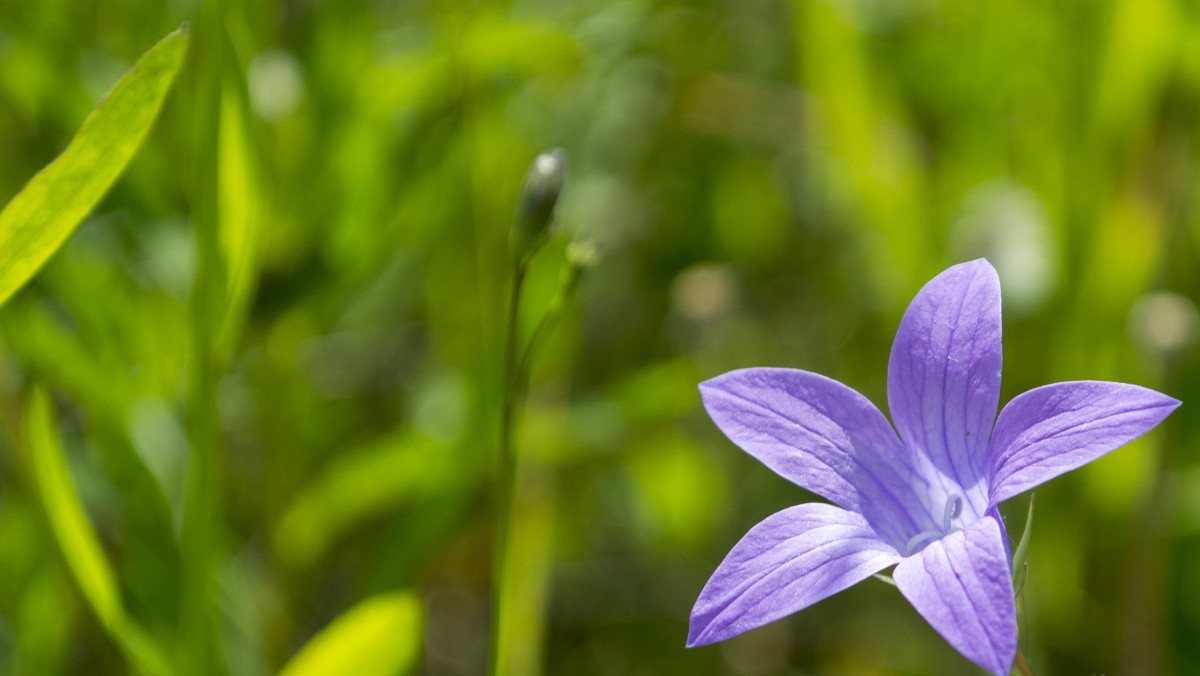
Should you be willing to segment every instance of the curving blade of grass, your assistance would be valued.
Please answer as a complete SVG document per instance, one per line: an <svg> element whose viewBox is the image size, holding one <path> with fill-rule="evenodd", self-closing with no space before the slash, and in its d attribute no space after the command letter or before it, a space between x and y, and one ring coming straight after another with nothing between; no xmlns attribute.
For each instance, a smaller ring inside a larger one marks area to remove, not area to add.
<svg viewBox="0 0 1200 676"><path fill-rule="evenodd" d="M185 25L168 35L144 55L105 96L85 120L65 151L30 180L26 185L0 212L0 305L4 302L33 276L61 246L125 168L149 131L187 52L188 37Z"/></svg>
<svg viewBox="0 0 1200 676"><path fill-rule="evenodd" d="M423 611L419 597L410 591L376 595L361 602L338 617L309 641L282 670L279 676L323 676L327 674L355 674L361 676L394 676L413 672L417 665L423 641Z"/></svg>
<svg viewBox="0 0 1200 676"><path fill-rule="evenodd" d="M59 438L50 397L43 388L33 389L26 411L24 426L29 459L39 498L59 549L72 575L93 612L135 670L147 676L169 676L173 673L163 653L138 624L127 615L122 604L116 579L74 487Z"/></svg>

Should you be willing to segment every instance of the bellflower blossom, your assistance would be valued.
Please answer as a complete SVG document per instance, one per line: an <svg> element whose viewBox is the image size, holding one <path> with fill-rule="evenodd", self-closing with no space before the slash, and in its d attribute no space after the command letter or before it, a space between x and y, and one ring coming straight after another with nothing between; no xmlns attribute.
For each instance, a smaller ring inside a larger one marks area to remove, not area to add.
<svg viewBox="0 0 1200 676"><path fill-rule="evenodd" d="M724 640L798 611L895 564L893 578L900 592L948 643L967 658L997 676L1009 674L1017 649L1016 614L1008 538L997 504L1116 449L1152 429L1181 402L1137 385L1095 381L1062 382L1037 388L1017 396L997 415L1001 379L1001 302L998 275L985 259L950 267L923 287L905 313L890 352L887 395L895 429L866 397L834 380L803 370L755 367L726 373L699 386L709 416L732 441L781 476L835 504L809 503L787 508L758 523L732 549L700 593L691 615L688 647Z"/></svg>

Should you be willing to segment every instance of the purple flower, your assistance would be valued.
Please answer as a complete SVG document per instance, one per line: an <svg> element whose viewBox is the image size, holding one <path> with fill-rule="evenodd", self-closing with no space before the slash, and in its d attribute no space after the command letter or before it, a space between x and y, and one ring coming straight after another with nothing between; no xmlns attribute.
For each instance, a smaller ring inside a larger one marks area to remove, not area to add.
<svg viewBox="0 0 1200 676"><path fill-rule="evenodd" d="M1036 388L1013 399L997 417L1001 372L1001 308L999 280L991 264L982 259L953 266L925 285L907 309L894 340L888 368L888 401L896 431L865 396L831 379L799 369L755 368L729 372L699 386L707 413L730 439L783 477L835 504L807 503L784 509L756 525L736 544L702 590L692 612L687 646L705 645L737 635L800 610L895 564L893 578L901 593L948 643L969 659L997 676L1009 674L1018 645L1009 542L997 504L1114 450L1152 429L1181 403L1175 399L1136 385L1095 381L1064 382Z"/></svg>

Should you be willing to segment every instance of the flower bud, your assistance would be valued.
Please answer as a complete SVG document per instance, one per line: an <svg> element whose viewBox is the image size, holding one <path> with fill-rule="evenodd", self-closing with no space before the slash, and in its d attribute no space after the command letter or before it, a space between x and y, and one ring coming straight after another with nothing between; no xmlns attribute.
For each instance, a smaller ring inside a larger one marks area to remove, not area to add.
<svg viewBox="0 0 1200 676"><path fill-rule="evenodd" d="M516 219L510 234L510 247L515 260L521 261L536 252L546 241L555 206L564 183L566 172L566 154L564 150L556 148L544 152L535 158L526 173L518 200Z"/></svg>
<svg viewBox="0 0 1200 676"><path fill-rule="evenodd" d="M595 262L599 255L598 249L595 243L589 240L577 240L567 245L566 250L566 255L569 265L573 268L581 270L591 267Z"/></svg>

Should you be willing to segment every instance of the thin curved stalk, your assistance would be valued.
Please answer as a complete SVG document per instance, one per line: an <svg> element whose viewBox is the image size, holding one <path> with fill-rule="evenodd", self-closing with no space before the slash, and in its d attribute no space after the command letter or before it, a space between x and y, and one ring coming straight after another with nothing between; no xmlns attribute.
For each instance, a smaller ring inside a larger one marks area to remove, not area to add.
<svg viewBox="0 0 1200 676"><path fill-rule="evenodd" d="M504 642L502 620L507 602L505 587L508 573L509 545L512 520L517 461L513 440L513 427L519 391L518 333L520 298L527 265L522 261L515 265L506 328L503 387L500 429L498 470L495 493L495 513L493 561L491 623L488 673L495 676L506 672L501 653Z"/></svg>

